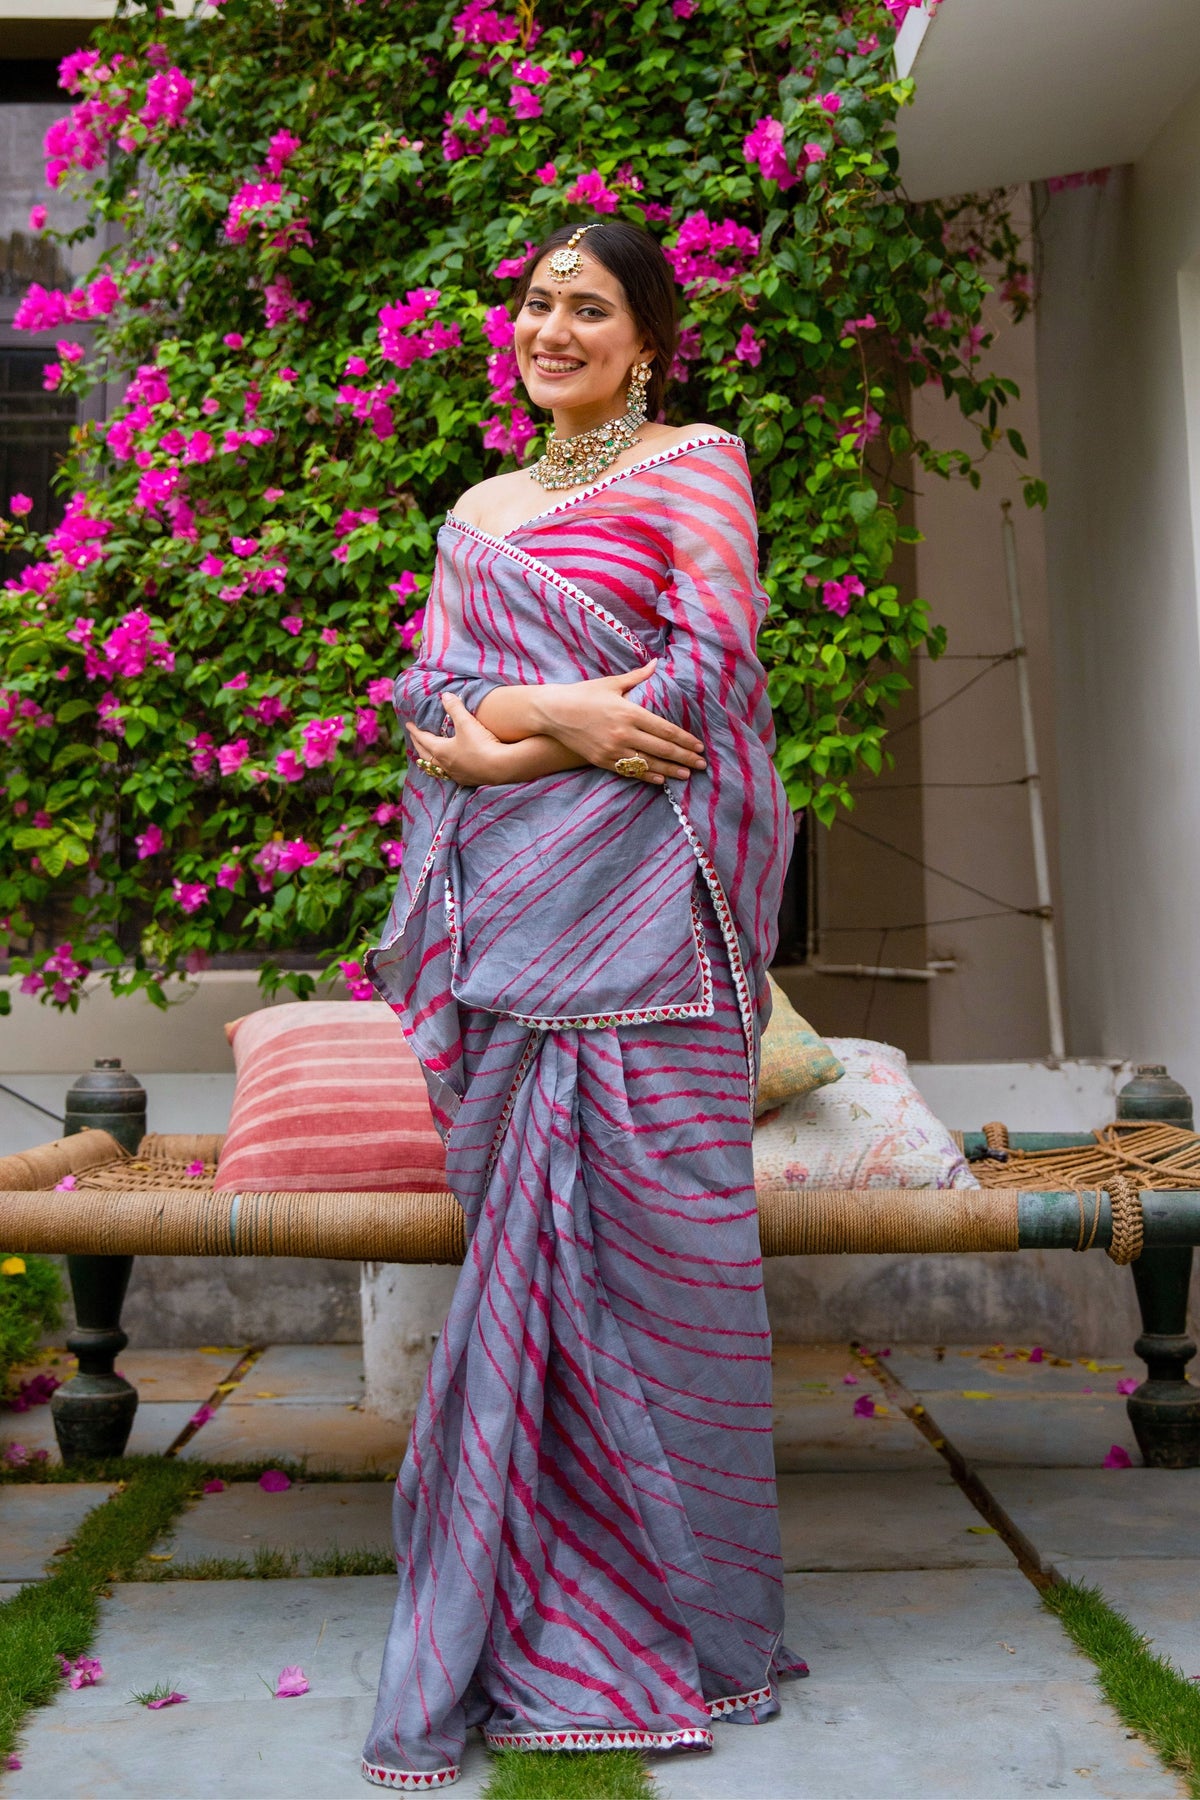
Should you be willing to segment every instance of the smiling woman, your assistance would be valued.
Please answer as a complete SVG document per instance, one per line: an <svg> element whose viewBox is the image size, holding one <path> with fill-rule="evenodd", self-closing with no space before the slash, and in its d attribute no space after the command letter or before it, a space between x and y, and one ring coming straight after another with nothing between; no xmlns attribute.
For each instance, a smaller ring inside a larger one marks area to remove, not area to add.
<svg viewBox="0 0 1200 1800"><path fill-rule="evenodd" d="M379 1785L418 1789L456 1779L467 1729L481 1725L490 1745L528 1750L712 1749L714 1719L754 1724L778 1711L777 1682L806 1668L783 1644L781 1565L771 1435L770 1339L762 1283L750 1137L781 887L793 836L756 635L767 606L743 441L715 428L647 425L639 388L658 393L675 338L670 271L660 248L638 227L606 223L555 234L529 257L515 302L517 360L531 400L554 411L555 436L542 463L470 489L444 524L418 661L397 679L397 704L422 759L404 783L401 880L383 944L366 962L418 1054L471 1240L398 1479L395 1518L400 1586L363 1773ZM587 480L562 481L555 445L586 447Z"/></svg>

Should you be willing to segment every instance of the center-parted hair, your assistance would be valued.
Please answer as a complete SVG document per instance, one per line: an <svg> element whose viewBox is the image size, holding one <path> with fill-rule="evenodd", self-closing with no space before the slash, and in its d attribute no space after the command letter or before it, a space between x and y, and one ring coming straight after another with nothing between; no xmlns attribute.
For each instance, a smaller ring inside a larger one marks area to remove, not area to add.
<svg viewBox="0 0 1200 1800"><path fill-rule="evenodd" d="M666 384L679 336L675 276L656 238L644 228L625 221L606 219L578 241L577 248L593 257L619 281L636 326L653 343L653 357L647 389L646 408L648 418L654 420L662 408ZM579 226L567 223L547 235L525 262L509 307L514 318L523 306L536 266L544 256L566 243Z"/></svg>

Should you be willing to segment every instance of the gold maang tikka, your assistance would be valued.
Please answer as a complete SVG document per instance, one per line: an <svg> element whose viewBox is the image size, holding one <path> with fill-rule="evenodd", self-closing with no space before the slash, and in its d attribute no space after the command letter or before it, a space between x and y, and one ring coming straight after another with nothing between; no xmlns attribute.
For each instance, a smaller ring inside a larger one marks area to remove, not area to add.
<svg viewBox="0 0 1200 1800"><path fill-rule="evenodd" d="M639 442L637 430L646 420L646 391L652 365L638 362L630 373L625 415L563 440L551 432L544 455L531 465L528 472L543 488L550 490L587 484L601 474L627 449ZM555 280L569 280L580 272L584 264L575 244L586 231L597 228L603 221L595 221L576 230L564 245L548 258L548 269Z"/></svg>

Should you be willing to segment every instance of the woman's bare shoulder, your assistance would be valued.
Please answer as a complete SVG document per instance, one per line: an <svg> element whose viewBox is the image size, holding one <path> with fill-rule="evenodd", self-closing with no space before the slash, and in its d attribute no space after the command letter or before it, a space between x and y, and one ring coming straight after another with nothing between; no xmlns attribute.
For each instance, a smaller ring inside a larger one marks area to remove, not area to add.
<svg viewBox="0 0 1200 1800"><path fill-rule="evenodd" d="M483 480L464 492L451 509L453 516L481 528L489 517L504 511L506 501L515 499L531 484L527 472L518 470L506 472Z"/></svg>

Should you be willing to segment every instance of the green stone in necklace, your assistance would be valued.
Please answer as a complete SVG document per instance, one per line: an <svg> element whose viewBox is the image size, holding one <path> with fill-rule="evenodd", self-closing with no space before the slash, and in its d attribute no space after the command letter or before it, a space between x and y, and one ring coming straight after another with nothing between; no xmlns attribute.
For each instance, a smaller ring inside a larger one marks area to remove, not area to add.
<svg viewBox="0 0 1200 1800"><path fill-rule="evenodd" d="M560 439L552 431L544 453L527 471L544 489L552 490L585 484L597 478L628 448L638 443L637 429L645 422L645 413L631 408L624 416L568 438Z"/></svg>

